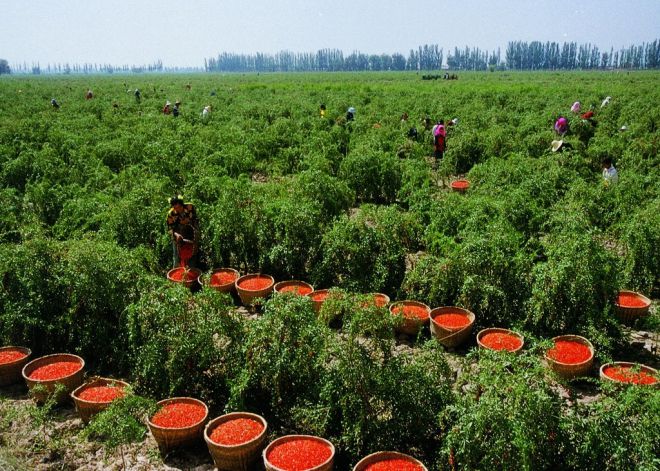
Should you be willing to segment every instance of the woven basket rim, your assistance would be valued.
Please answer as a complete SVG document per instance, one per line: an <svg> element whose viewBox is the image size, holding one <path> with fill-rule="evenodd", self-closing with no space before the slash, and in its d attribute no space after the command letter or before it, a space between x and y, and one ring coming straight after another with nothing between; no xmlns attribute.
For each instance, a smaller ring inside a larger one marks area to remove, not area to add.
<svg viewBox="0 0 660 471"><path fill-rule="evenodd" d="M630 309L645 309L649 308L652 302L649 298L642 294L641 293L629 290L618 290L617 297L614 305L619 308ZM634 306L623 306L618 303L618 296L622 294L630 294L634 295L644 301L646 305L638 307Z"/></svg>
<svg viewBox="0 0 660 471"><path fill-rule="evenodd" d="M296 434L292 435L287 435L277 438L269 443L263 450L262 455L265 463L266 463L276 471L286 471L274 465L268 460L267 456L270 449L281 442L285 442L298 439L313 439L322 442L330 447L331 453L330 457L326 460L313 468L310 468L310 471L325 466L333 460L335 455L335 447L330 441L321 437L310 435L299 435Z"/></svg>
<svg viewBox="0 0 660 471"><path fill-rule="evenodd" d="M566 363L555 360L551 358L547 355L547 349L544 353L544 356L547 361L560 365L570 367L578 367L583 366L593 361L595 354L595 349L593 345L589 340L584 337L577 335L571 334L567 334L554 337L551 339L554 343L558 340L575 340L588 346L591 353L591 357L582 362L578 363Z"/></svg>
<svg viewBox="0 0 660 471"><path fill-rule="evenodd" d="M236 411L222 415L211 420L206 425L204 431L204 440L217 447L221 447L228 450L239 449L263 439L268 430L268 423L262 416L253 413ZM211 440L210 435L214 429L222 423L232 420L235 418L251 418L260 422L264 427L261 433L249 441L233 445L226 445L215 442Z"/></svg>
<svg viewBox="0 0 660 471"><path fill-rule="evenodd" d="M176 431L178 432L191 430L198 427L206 421L209 413L208 406L202 401L198 399L190 397L174 397L159 401L157 404L158 408L156 412L147 418L148 426L160 431ZM174 402L192 402L203 405L205 409L205 416L199 421L192 425L184 427L162 427L155 424L150 420L160 409L163 406Z"/></svg>
<svg viewBox="0 0 660 471"><path fill-rule="evenodd" d="M36 384L49 384L59 382L73 377L81 372L85 367L85 362L83 358L75 354L63 353L56 353L42 356L34 359L27 363L23 368L21 372L24 379ZM30 373L38 366L33 366L38 362L48 360L54 360L53 362L47 361L43 364L49 364L57 361L57 357L62 357L76 360L82 365L79 369L68 375L56 379L44 380L33 379L29 377L28 370Z"/></svg>
<svg viewBox="0 0 660 471"><path fill-rule="evenodd" d="M504 333L512 335L519 339L522 342L520 346L514 350L509 351L510 353L514 353L520 350L524 347L525 341L523 335L519 333L509 329L496 327L490 327L482 329L478 332L476 337L478 345L483 348L490 350L496 351L485 345L481 341L481 337L489 333ZM508 351L507 349L502 351Z"/></svg>
<svg viewBox="0 0 660 471"><path fill-rule="evenodd" d="M312 292L305 295L306 296L310 297L314 302L321 302L325 301L325 299L321 300L316 300L312 297L315 295L321 294L325 294L329 295L330 293L331 288L325 288L323 289L316 289Z"/></svg>
<svg viewBox="0 0 660 471"><path fill-rule="evenodd" d="M420 461L412 456L400 452L394 451L379 451L370 454L364 457L353 467L353 471L360 471L368 465L378 463L385 460L395 458L404 459L408 460L417 465L422 467L425 470L429 469ZM383 456L382 460L371 461L379 457L379 455Z"/></svg>
<svg viewBox="0 0 660 471"><path fill-rule="evenodd" d="M201 270L197 268L189 268L188 271L191 272L196 273L196 277L192 279L183 280L174 280L171 276L173 272L180 270L185 267L176 267L171 269L167 273L167 279L172 282L185 284L186 283L193 283L197 281L202 274Z"/></svg>
<svg viewBox="0 0 660 471"><path fill-rule="evenodd" d="M476 315L471 311L467 309L456 306L441 306L433 309L429 312L429 318L432 323L436 326L444 330L452 333L464 330L469 328L473 325L476 320ZM446 310L459 311L460 314L467 316L470 321L468 325L461 327L454 328L448 327L438 323L435 319L436 316L444 312Z"/></svg>
<svg viewBox="0 0 660 471"><path fill-rule="evenodd" d="M214 274L224 272L234 273L238 276L232 281L227 283L221 284L216 284L212 285L208 282L208 286L214 288L224 288L228 286L233 286L236 280L238 280L241 276L239 271L235 269L228 267L221 268L217 268L213 269L208 273L202 275L198 277L198 284L202 285L206 284L208 279Z"/></svg>
<svg viewBox="0 0 660 471"><path fill-rule="evenodd" d="M432 310L429 305L419 301L413 300L402 300L396 301L391 303L388 309L392 315L397 315L399 314L392 311L401 305L406 306L413 306L425 308L428 315ZM408 319L418 319L422 322L428 321L428 316L424 321L420 318L405 318Z"/></svg>
<svg viewBox="0 0 660 471"><path fill-rule="evenodd" d="M300 280L290 279L292 280L286 280L277 282L273 286L274 291L280 293L279 289L283 287L294 285L295 286L303 286L312 290L310 293L305 294L305 297L312 293L315 292L314 288L310 283Z"/></svg>
<svg viewBox="0 0 660 471"><path fill-rule="evenodd" d="M88 380L88 381L79 386L70 393L70 396L76 401L78 401L84 404L89 404L93 405L102 404L109 404L114 401L101 402L93 401L88 401L79 397L78 395L87 388L92 387L98 384L99 385L118 384L124 389L130 386L127 382L111 378L99 377L95 377Z"/></svg>
<svg viewBox="0 0 660 471"><path fill-rule="evenodd" d="M455 187L454 184L458 182L466 182L468 185L469 188L470 182L468 179L462 178L458 178L460 179L453 180L450 184L451 187L454 188L463 189L467 189L465 188L459 187Z"/></svg>
<svg viewBox="0 0 660 471"><path fill-rule="evenodd" d="M275 283L274 277L270 275L259 273L251 273L249 274L243 275L236 279L234 283L237 289L249 293L255 293L260 292L271 289ZM252 290L241 287L239 284L241 282L251 278L255 278L256 277L260 277L269 278L271 282L269 286L265 288L263 288L256 290Z"/></svg>
<svg viewBox="0 0 660 471"><path fill-rule="evenodd" d="M0 352L8 350L16 350L27 355L25 357L14 360L10 362L0 364L0 367L8 367L15 366L29 359L32 354L31 349L27 347L15 346L5 346L0 348Z"/></svg>
<svg viewBox="0 0 660 471"><path fill-rule="evenodd" d="M599 375L601 379L605 379L619 384L631 384L633 383L623 382L618 380L610 377L605 374L604 371L607 367L619 366L620 367L622 366L639 367L640 371L644 371L658 377L659 373L658 370L647 365L635 362L619 361L612 361L614 362L609 362L602 365L599 370ZM660 378L657 377L658 381L648 386L654 386L660 384Z"/></svg>

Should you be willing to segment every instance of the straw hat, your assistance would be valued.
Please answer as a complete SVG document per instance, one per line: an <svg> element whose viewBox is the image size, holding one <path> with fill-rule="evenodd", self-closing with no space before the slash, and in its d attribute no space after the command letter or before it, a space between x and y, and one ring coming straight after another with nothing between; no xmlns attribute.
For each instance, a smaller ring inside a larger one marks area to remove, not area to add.
<svg viewBox="0 0 660 471"><path fill-rule="evenodd" d="M552 150L553 152L557 152L561 147L563 144L563 140L553 140L552 143Z"/></svg>

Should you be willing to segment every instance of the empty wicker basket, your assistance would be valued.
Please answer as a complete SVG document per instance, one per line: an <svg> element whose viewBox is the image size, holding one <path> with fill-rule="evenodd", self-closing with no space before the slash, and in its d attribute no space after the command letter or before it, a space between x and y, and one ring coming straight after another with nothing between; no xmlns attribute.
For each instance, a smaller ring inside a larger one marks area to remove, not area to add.
<svg viewBox="0 0 660 471"><path fill-rule="evenodd" d="M267 433L267 423L263 417L255 414L244 412L234 412L215 418L206 425L204 432L204 438L216 466L219 470L244 471L248 471L257 460L264 447ZM214 429L223 423L235 419L252 419L262 424L264 428L258 436L247 442L235 445L221 445L211 440L210 437Z"/></svg>
<svg viewBox="0 0 660 471"><path fill-rule="evenodd" d="M56 402L60 404L65 402L69 398L69 394L75 389L82 384L85 362L81 357L71 354L53 354L38 358L26 364L22 371L23 377L36 402L41 403L45 402L50 394L54 392L58 384L62 384L64 387L63 391L56 397ZM62 361L73 362L77 362L81 364L80 369L69 375L64 377L52 380L41 380L31 379L30 375L39 367ZM34 390L39 386L44 387L42 391Z"/></svg>
<svg viewBox="0 0 660 471"><path fill-rule="evenodd" d="M84 423L87 423L95 415L109 407L112 401L106 402L94 402L85 400L79 397L82 392L91 387L114 386L124 389L129 386L127 382L113 379L96 377L87 382L76 389L71 393L71 397L73 400L77 411Z"/></svg>
<svg viewBox="0 0 660 471"><path fill-rule="evenodd" d="M205 414L202 420L197 423L187 427L179 428L170 428L158 426L151 421L152 416L147 419L148 426L162 453L171 449L186 446L195 443L201 439L205 424L208 417L208 408L205 403L197 399L189 397L177 397L159 401L156 405L160 408L171 403L185 403L201 405L205 408Z"/></svg>
<svg viewBox="0 0 660 471"><path fill-rule="evenodd" d="M6 363L0 364L0 386L10 385L21 381L21 373L23 368L28 362L32 353L30 349L25 347L7 346L0 348L0 352L7 351L18 351L25 355L25 357Z"/></svg>
<svg viewBox="0 0 660 471"><path fill-rule="evenodd" d="M433 309L430 313L430 329L433 336L444 346L449 348L453 348L462 344L470 337L476 316L469 310L453 306L451 307L441 307ZM434 319L438 316L443 314L460 314L466 316L469 322L466 326L455 328L451 328L440 324Z"/></svg>
<svg viewBox="0 0 660 471"><path fill-rule="evenodd" d="M418 466L420 470L427 471L426 466L418 460L408 455L402 453L389 451L383 451L370 454L362 459L353 467L353 471L365 471L368 466L387 460L397 459L409 461Z"/></svg>

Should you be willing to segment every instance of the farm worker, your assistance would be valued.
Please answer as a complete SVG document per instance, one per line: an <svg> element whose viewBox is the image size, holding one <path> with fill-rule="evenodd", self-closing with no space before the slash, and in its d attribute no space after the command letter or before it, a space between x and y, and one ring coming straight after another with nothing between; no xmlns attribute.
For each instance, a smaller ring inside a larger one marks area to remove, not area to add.
<svg viewBox="0 0 660 471"><path fill-rule="evenodd" d="M179 106L180 108L181 102L177 100L172 110L172 113L174 117L178 117L180 113Z"/></svg>
<svg viewBox="0 0 660 471"><path fill-rule="evenodd" d="M572 112L577 114L578 113L580 112L581 108L581 103L578 101L577 101L572 105L571 110Z"/></svg>
<svg viewBox="0 0 660 471"><path fill-rule="evenodd" d="M606 106L610 103L612 97L611 96L607 96L603 101L601 105L601 109L602 108Z"/></svg>
<svg viewBox="0 0 660 471"><path fill-rule="evenodd" d="M138 103L141 101L141 92L136 87L134 94L135 98Z"/></svg>
<svg viewBox="0 0 660 471"><path fill-rule="evenodd" d="M553 152L569 150L573 149L572 145L568 142L564 142L563 140L553 140L551 144L551 147Z"/></svg>
<svg viewBox="0 0 660 471"><path fill-rule="evenodd" d="M409 116L407 112L404 112L401 116L401 122L407 122L409 118Z"/></svg>
<svg viewBox="0 0 660 471"><path fill-rule="evenodd" d="M434 129L434 167L437 165L437 161L443 158L446 146L446 131L443 120L440 120Z"/></svg>
<svg viewBox="0 0 660 471"><path fill-rule="evenodd" d="M180 265L189 266L195 266L197 257L199 234L196 210L193 204L184 202L182 195L178 195L169 199L170 207L166 220L169 234L172 239L173 253L173 268Z"/></svg>
<svg viewBox="0 0 660 471"><path fill-rule="evenodd" d="M423 120L424 128L427 131L431 129L432 127L432 121L431 119L427 114Z"/></svg>
<svg viewBox="0 0 660 471"><path fill-rule="evenodd" d="M555 123L554 127L556 132L560 135L562 136L566 134L569 130L568 121L565 117L560 117Z"/></svg>
<svg viewBox="0 0 660 471"><path fill-rule="evenodd" d="M91 89L88 89L85 95L85 98L88 100L93 98L93 93Z"/></svg>
<svg viewBox="0 0 660 471"><path fill-rule="evenodd" d="M55 109L59 109L61 107L55 98L52 98L50 102L53 108Z"/></svg>
<svg viewBox="0 0 660 471"><path fill-rule="evenodd" d="M324 118L326 114L326 105L322 103L319 108L319 114L321 118Z"/></svg>
<svg viewBox="0 0 660 471"><path fill-rule="evenodd" d="M211 105L206 105L208 106L205 106L202 112L202 119L205 121L209 119L211 110L212 110Z"/></svg>
<svg viewBox="0 0 660 471"><path fill-rule="evenodd" d="M603 171L602 173L605 184L607 186L616 184L618 181L618 173L614 166L613 167L612 158L607 157L602 160L602 165Z"/></svg>
<svg viewBox="0 0 660 471"><path fill-rule="evenodd" d="M356 109L353 107L349 107L347 111L346 120L349 121L353 121L356 113Z"/></svg>
<svg viewBox="0 0 660 471"><path fill-rule="evenodd" d="M581 115L581 118L585 120L590 120L592 119L594 115L594 111L593 110L589 110Z"/></svg>
<svg viewBox="0 0 660 471"><path fill-rule="evenodd" d="M162 110L162 111L164 114L169 115L171 112L171 103L170 101L166 101L166 103Z"/></svg>

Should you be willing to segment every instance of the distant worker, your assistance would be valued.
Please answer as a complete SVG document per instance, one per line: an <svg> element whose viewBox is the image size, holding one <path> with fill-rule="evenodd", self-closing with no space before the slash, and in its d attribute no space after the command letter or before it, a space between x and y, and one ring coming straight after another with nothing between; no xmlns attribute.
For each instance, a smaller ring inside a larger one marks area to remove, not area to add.
<svg viewBox="0 0 660 471"><path fill-rule="evenodd" d="M603 170L602 175L606 186L618 184L618 173L613 164L611 158L607 157L602 160L602 166Z"/></svg>
<svg viewBox="0 0 660 471"><path fill-rule="evenodd" d="M408 130L407 135L407 137L412 140L415 141L418 139L418 131L416 127L412 127Z"/></svg>
<svg viewBox="0 0 660 471"><path fill-rule="evenodd" d="M93 97L93 93L91 89L88 89L85 95L85 99L88 100L92 99Z"/></svg>
<svg viewBox="0 0 660 471"><path fill-rule="evenodd" d="M190 203L184 203L182 195L178 195L169 199L170 207L166 220L170 236L172 240L173 254L173 267L184 266L194 267L197 263L197 259L199 235L198 221L195 206Z"/></svg>
<svg viewBox="0 0 660 471"><path fill-rule="evenodd" d="M446 130L444 125L444 121L441 119L434 128L433 134L434 136L434 169L437 165L437 161L443 159L446 146Z"/></svg>
<svg viewBox="0 0 660 471"><path fill-rule="evenodd" d="M181 102L178 100L177 100L172 110L172 113L174 117L178 117L180 113L180 108Z"/></svg>
<svg viewBox="0 0 660 471"><path fill-rule="evenodd" d="M206 121L210 118L210 114L212 109L211 105L206 105L208 106L205 106L201 114L203 120Z"/></svg>
<svg viewBox="0 0 660 471"><path fill-rule="evenodd" d="M607 96L603 101L601 104L601 108L603 108L609 104L612 98L611 96Z"/></svg>
<svg viewBox="0 0 660 471"><path fill-rule="evenodd" d="M401 122L407 122L409 118L409 116L407 112L404 112L401 116Z"/></svg>
<svg viewBox="0 0 660 471"><path fill-rule="evenodd" d="M52 98L50 102L52 107L55 109L59 109L61 107L55 98Z"/></svg>
<svg viewBox="0 0 660 471"><path fill-rule="evenodd" d="M349 107L347 111L346 118L347 121L353 121L355 117L356 111L357 110L353 107Z"/></svg>
<svg viewBox="0 0 660 471"><path fill-rule="evenodd" d="M432 129L432 119L427 114L423 120L424 129L427 131L431 129Z"/></svg>
<svg viewBox="0 0 660 471"><path fill-rule="evenodd" d="M189 92L191 89L191 84L189 83L186 85L186 88Z"/></svg>
<svg viewBox="0 0 660 471"><path fill-rule="evenodd" d="M216 90L212 90L210 93L210 96L215 96L217 95L217 91Z"/></svg>
<svg viewBox="0 0 660 471"><path fill-rule="evenodd" d="M572 150L573 146L568 142L562 141L564 140L553 140L551 144L551 148L553 152L557 152L559 151L563 152L567 150Z"/></svg>
<svg viewBox="0 0 660 471"><path fill-rule="evenodd" d="M565 135L568 132L569 128L568 121L565 117L561 116L560 116L555 123L554 128L557 133L561 136Z"/></svg>
<svg viewBox="0 0 660 471"><path fill-rule="evenodd" d="M326 114L326 105L323 103L321 103L319 109L319 114L321 118L324 118Z"/></svg>
<svg viewBox="0 0 660 471"><path fill-rule="evenodd" d="M580 112L581 108L581 103L578 101L576 101L571 107L571 111L576 114Z"/></svg>
<svg viewBox="0 0 660 471"><path fill-rule="evenodd" d="M136 88L134 94L135 98L138 103L140 103L141 99L141 94L140 90Z"/></svg>
<svg viewBox="0 0 660 471"><path fill-rule="evenodd" d="M171 112L171 103L170 101L166 101L166 103L163 108L162 110L163 114L169 115Z"/></svg>

